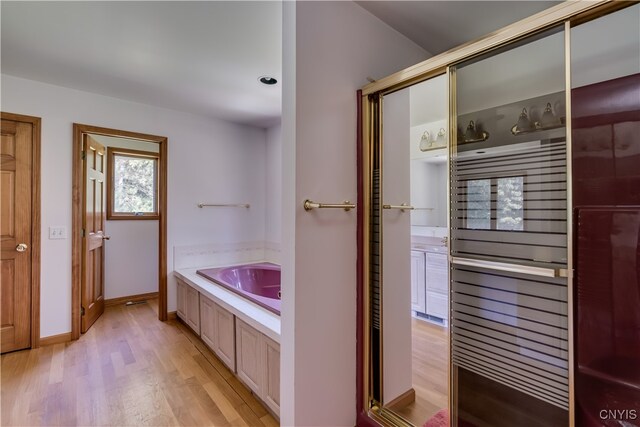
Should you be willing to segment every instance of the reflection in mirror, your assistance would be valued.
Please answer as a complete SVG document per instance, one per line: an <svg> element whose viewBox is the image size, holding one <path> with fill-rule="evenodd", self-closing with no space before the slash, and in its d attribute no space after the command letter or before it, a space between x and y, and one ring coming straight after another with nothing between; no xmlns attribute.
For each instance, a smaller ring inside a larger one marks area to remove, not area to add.
<svg viewBox="0 0 640 427"><path fill-rule="evenodd" d="M381 204L386 205L382 211L382 355L382 399L383 409L419 427L433 419L446 419L448 402L448 290L447 229L448 87L448 77L443 75L385 96L383 100L383 123L381 167ZM410 205L413 209L399 209L403 204Z"/></svg>

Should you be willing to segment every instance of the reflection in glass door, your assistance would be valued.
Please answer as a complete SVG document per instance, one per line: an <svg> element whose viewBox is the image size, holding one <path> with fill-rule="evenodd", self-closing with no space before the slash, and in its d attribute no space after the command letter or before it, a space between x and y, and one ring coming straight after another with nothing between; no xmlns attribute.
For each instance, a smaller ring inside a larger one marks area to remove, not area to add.
<svg viewBox="0 0 640 427"><path fill-rule="evenodd" d="M564 32L553 30L491 54L456 65L452 74L456 87L455 103L458 133L451 161L451 219L452 355L453 415L458 425L505 427L532 425L551 426L568 425L569 387L568 298L567 275L567 194Z"/></svg>
<svg viewBox="0 0 640 427"><path fill-rule="evenodd" d="M382 347L381 355L382 363L381 396L382 411L387 417L421 426L435 417L448 418L449 348L449 271L447 241L448 236L447 217L448 101L448 76L442 75L385 96L382 101L383 118L380 157L380 195L378 199L380 216L379 229L381 235L380 256Z"/></svg>

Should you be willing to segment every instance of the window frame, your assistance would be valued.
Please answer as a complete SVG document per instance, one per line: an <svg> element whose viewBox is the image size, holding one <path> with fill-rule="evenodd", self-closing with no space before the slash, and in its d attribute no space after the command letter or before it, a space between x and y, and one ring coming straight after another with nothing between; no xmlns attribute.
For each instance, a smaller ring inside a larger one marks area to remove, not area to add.
<svg viewBox="0 0 640 427"><path fill-rule="evenodd" d="M114 147L107 147L107 220L158 220L160 217L159 213L160 199L159 189L160 177L160 153L156 152ZM150 159L155 161L154 170L155 175L154 184L154 208L153 212L141 212L137 213L129 212L114 212L115 194L115 186L114 182L115 176L115 159L118 155L125 157L145 159Z"/></svg>
<svg viewBox="0 0 640 427"><path fill-rule="evenodd" d="M490 204L489 214L490 224L489 228L471 228L468 224L468 217L464 219L464 229L472 230L485 231L516 232L527 232L525 225L525 214L527 201L523 194L522 207L522 226L522 230L498 229L498 205L499 201L497 198L499 180L506 178L522 178L523 182L523 191L526 184L526 179L530 171L528 170L514 170L504 172L480 174L471 176L467 181L480 180L489 180L490 190L490 196L489 200ZM469 206L468 198L465 202L465 209ZM496 186L495 192L490 189ZM465 190L468 191L468 186L465 186Z"/></svg>

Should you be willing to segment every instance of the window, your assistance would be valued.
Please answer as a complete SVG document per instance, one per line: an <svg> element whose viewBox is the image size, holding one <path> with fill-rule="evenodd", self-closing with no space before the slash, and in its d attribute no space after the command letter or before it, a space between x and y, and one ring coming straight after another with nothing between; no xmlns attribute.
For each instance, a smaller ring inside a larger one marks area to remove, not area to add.
<svg viewBox="0 0 640 427"><path fill-rule="evenodd" d="M497 230L523 231L523 176L518 177L498 178L497 183Z"/></svg>
<svg viewBox="0 0 640 427"><path fill-rule="evenodd" d="M158 219L158 161L159 157L158 153L111 147L108 147L108 208L107 219L111 220L118 219Z"/></svg>
<svg viewBox="0 0 640 427"><path fill-rule="evenodd" d="M524 201L523 197L524 181L523 175L513 177L497 177L469 180L466 188L467 205L466 228L472 229L516 231L524 231Z"/></svg>
<svg viewBox="0 0 640 427"><path fill-rule="evenodd" d="M481 179L479 180L470 180L467 184L467 227L471 229L491 229L491 179Z"/></svg>

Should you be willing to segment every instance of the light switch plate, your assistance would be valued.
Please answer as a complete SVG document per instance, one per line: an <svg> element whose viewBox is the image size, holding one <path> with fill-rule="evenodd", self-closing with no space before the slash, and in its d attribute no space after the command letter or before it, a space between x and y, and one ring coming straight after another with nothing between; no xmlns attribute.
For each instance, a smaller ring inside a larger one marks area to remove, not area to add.
<svg viewBox="0 0 640 427"><path fill-rule="evenodd" d="M53 227L49 227L49 238L50 240L59 239L66 239L67 237L67 231L66 227L62 226L51 226Z"/></svg>

